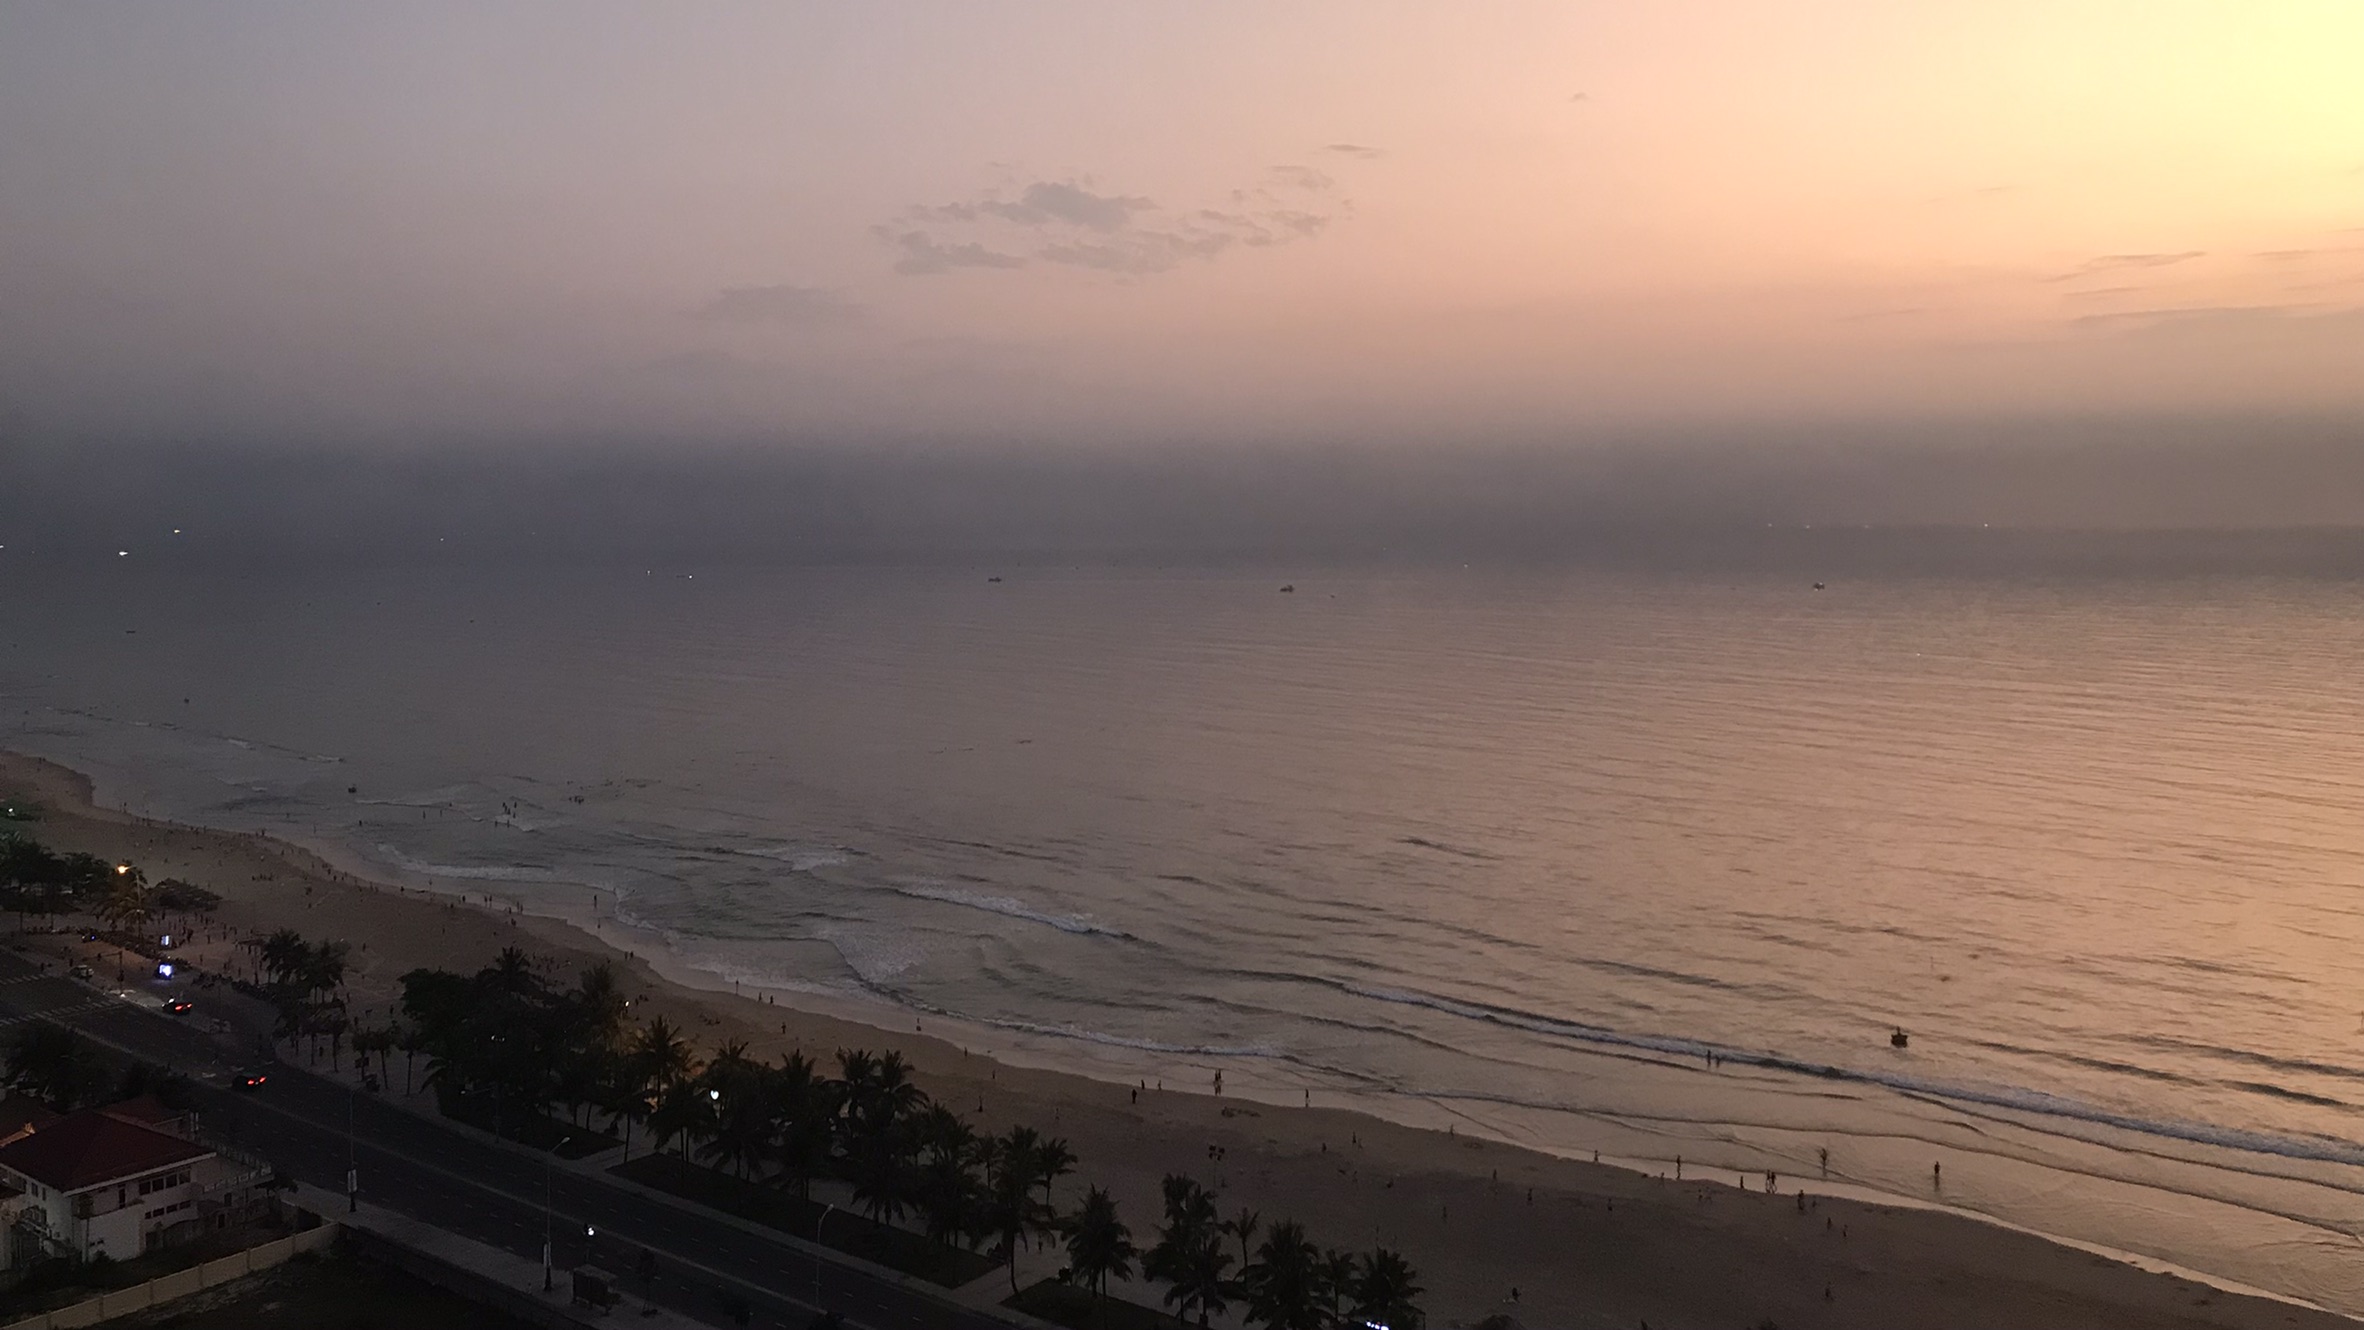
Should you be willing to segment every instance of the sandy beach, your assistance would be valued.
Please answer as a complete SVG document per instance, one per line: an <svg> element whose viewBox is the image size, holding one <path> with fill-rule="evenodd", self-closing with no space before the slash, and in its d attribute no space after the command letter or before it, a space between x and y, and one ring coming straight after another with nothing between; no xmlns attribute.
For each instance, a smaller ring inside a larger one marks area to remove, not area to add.
<svg viewBox="0 0 2364 1330"><path fill-rule="evenodd" d="M1816 1195L1812 1180L1783 1179L1775 1196L1725 1180L1681 1182L1448 1133L1404 1128L1345 1110L1252 1103L1172 1086L1149 1091L995 1062L934 1037L677 985L591 931L352 877L307 850L263 838L151 822L93 805L88 780L51 762L0 753L0 795L37 800L44 815L30 830L49 846L138 861L152 880L178 876L224 895L217 920L233 936L281 928L354 943L353 1006L383 1013L396 998L398 975L423 965L470 971L516 943L566 974L603 957L622 966L642 1017L662 1013L688 1029L704 1049L737 1037L768 1058L796 1047L824 1060L837 1048L901 1049L930 1094L992 1130L1020 1121L1068 1139L1080 1162L1070 1186L1107 1185L1140 1238L1151 1237L1159 1176L1175 1170L1221 1185L1224 1207L1298 1218L1327 1246L1400 1248L1420 1272L1432 1326L1453 1326L1507 1310L1529 1327L1918 1326L2215 1327L2352 1325L2343 1316L2229 1292L1952 1213Z"/></svg>

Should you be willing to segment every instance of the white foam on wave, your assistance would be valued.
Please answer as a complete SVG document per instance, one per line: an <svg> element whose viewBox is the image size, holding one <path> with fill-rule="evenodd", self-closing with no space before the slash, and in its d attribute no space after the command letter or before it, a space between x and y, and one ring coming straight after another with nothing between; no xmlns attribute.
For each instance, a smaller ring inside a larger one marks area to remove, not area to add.
<svg viewBox="0 0 2364 1330"><path fill-rule="evenodd" d="M826 868L843 866L850 861L847 852L840 848L824 848L790 844L754 849L746 852L753 855L786 863L793 872L807 873Z"/></svg>
<svg viewBox="0 0 2364 1330"><path fill-rule="evenodd" d="M1126 940L1136 940L1132 934L1082 917L1053 913L1008 896L990 895L965 891L932 881L920 880L888 883L888 889L900 895L1009 917L1043 925L1074 935L1094 935Z"/></svg>
<svg viewBox="0 0 2364 1330"><path fill-rule="evenodd" d="M907 972L925 958L927 949L907 934L825 924L814 929L814 936L831 945L863 984L880 987L882 993L889 981Z"/></svg>
<svg viewBox="0 0 2364 1330"><path fill-rule="evenodd" d="M1769 1051L1738 1049L1690 1038L1627 1032L1491 1004L1459 1000L1412 990L1316 979L1318 983L1370 1000L1424 1008L1466 1019L1479 1020L1577 1041L1696 1058L1712 1054L1721 1061L1814 1077L1872 1085L1961 1105L1976 1105L2093 1124L2130 1132L2251 1153L2318 1162L2364 1165L2364 1144L2328 1136L2302 1137L2179 1119L2143 1117L2026 1087L1952 1082L1898 1072L1841 1066Z"/></svg>
<svg viewBox="0 0 2364 1330"><path fill-rule="evenodd" d="M556 882L561 880L551 869L521 865L452 865L420 860L384 842L373 842L374 847L384 859L407 872L430 877L472 880L529 882Z"/></svg>

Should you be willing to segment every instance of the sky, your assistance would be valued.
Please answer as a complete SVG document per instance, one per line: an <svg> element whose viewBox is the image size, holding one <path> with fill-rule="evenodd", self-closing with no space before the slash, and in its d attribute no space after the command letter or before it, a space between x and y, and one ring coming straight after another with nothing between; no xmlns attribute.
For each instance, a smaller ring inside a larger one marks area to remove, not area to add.
<svg viewBox="0 0 2364 1330"><path fill-rule="evenodd" d="M1544 442L1689 430L1735 439L1823 423L2364 416L2364 6L2349 1L1652 0L1648 3L757 4L415 3L392 5L13 2L0 8L0 442L257 441L332 448L559 438L1044 441L1099 449L1184 441Z"/></svg>

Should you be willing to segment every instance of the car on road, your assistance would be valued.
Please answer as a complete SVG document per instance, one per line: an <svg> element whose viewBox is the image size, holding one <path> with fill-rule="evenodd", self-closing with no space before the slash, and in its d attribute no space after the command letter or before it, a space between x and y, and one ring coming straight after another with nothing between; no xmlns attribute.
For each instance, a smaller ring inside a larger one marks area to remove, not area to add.
<svg viewBox="0 0 2364 1330"><path fill-rule="evenodd" d="M268 1081L268 1073L256 1068L247 1068L233 1073L229 1082L230 1087L235 1090L249 1092L261 1089Z"/></svg>
<svg viewBox="0 0 2364 1330"><path fill-rule="evenodd" d="M169 1014L176 1015L184 1015L193 1009L193 1003L187 998L176 996L170 996L161 1000L162 1007Z"/></svg>
<svg viewBox="0 0 2364 1330"><path fill-rule="evenodd" d="M70 967L68 974L75 979L89 980L95 978L95 972L89 964L77 963Z"/></svg>

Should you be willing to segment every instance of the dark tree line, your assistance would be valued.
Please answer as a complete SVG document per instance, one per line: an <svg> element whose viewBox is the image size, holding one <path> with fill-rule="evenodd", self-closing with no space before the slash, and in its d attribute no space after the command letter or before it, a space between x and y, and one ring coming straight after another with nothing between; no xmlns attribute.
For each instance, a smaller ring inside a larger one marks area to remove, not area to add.
<svg viewBox="0 0 2364 1330"><path fill-rule="evenodd" d="M1072 1214L1058 1209L1053 1188L1077 1163L1066 1142L1023 1125L986 1135L920 1088L900 1053L839 1050L831 1074L799 1051L766 1063L735 1041L704 1057L663 1017L636 1024L612 970L603 963L583 971L572 986L552 983L515 947L472 976L422 968L404 976L402 1048L427 1059L427 1080L447 1110L519 1132L531 1116L557 1115L586 1128L599 1116L630 1152L637 1132L652 1150L693 1157L742 1179L808 1196L815 1178L843 1179L863 1212L877 1222L911 1221L934 1240L1000 1256L1016 1291L1015 1257L1022 1247L1063 1239L1070 1278L1104 1297L1107 1282L1140 1273L1167 1284L1166 1302L1201 1321L1237 1302L1251 1323L1277 1330L1322 1330L1374 1322L1398 1328L1419 1325L1419 1285L1401 1255L1383 1249L1359 1256L1319 1248L1290 1220L1262 1230L1252 1211L1223 1222L1212 1193L1179 1175L1165 1180L1166 1223L1153 1247L1140 1251L1106 1191L1092 1186Z"/></svg>
<svg viewBox="0 0 2364 1330"><path fill-rule="evenodd" d="M0 831L0 903L22 916L37 914L59 914L91 910L107 891L116 866L96 856L78 852L56 853L17 831Z"/></svg>
<svg viewBox="0 0 2364 1330"><path fill-rule="evenodd" d="M193 916L209 913L220 904L221 896L202 887L170 878L151 886L137 865L111 862L83 852L54 853L30 837L13 830L0 830L0 904L24 917L36 914L87 914L119 930L139 931L153 920L179 918L182 932Z"/></svg>

